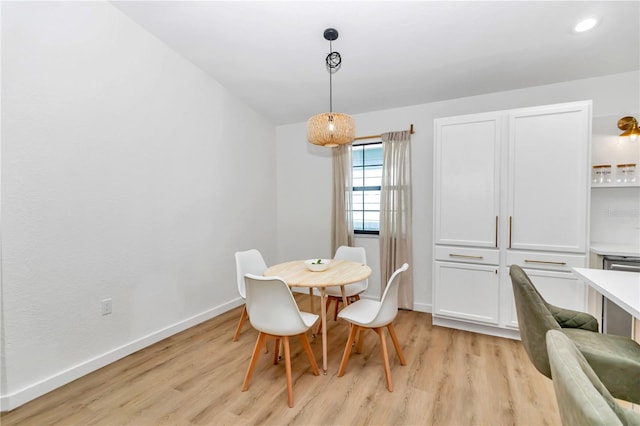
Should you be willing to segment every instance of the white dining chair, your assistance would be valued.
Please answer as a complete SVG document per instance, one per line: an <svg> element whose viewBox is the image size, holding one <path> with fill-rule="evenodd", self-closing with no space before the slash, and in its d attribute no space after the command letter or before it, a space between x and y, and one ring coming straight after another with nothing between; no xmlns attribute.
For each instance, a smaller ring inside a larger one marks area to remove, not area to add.
<svg viewBox="0 0 640 426"><path fill-rule="evenodd" d="M367 265L366 252L363 247L359 247L339 246L333 258L351 261ZM348 301L352 299L357 300L361 299L359 295L365 291L368 287L368 279L366 280L350 284L344 286L346 297ZM334 320L336 320L339 308L339 303L342 302L342 295L340 287L327 287L325 293L328 297L326 307L328 313L331 302L335 302L334 315Z"/></svg>
<svg viewBox="0 0 640 426"><path fill-rule="evenodd" d="M246 294L246 304L250 323L259 333L242 387L242 392L248 390L252 374L255 368L262 347L267 337L275 338L274 353L274 364L278 363L279 342L282 338L284 345L284 353L289 407L293 407L293 396L289 337L296 335L300 337L315 376L319 376L319 370L308 340L306 333L318 319L318 315L300 311L291 291L287 284L281 279L277 277L264 277L250 274L246 274L245 278Z"/></svg>
<svg viewBox="0 0 640 426"><path fill-rule="evenodd" d="M244 278L245 274L249 273L257 275L262 275L267 268L267 266L260 252L255 249L244 251L240 251L235 253L236 268L238 292L244 301L246 299L245 286L245 282ZM245 303L236 331L233 338L233 342L238 340L244 323L247 317L247 312L246 303Z"/></svg>
<svg viewBox="0 0 640 426"><path fill-rule="evenodd" d="M394 272L390 278L380 301L365 299L354 302L340 311L337 317L348 321L352 326L339 369L338 377L343 377L357 333L360 332L356 349L356 353L360 353L362 349L363 329L371 329L377 333L379 337L385 373L388 391L393 392L393 387L388 354L384 332L384 327L388 329L390 335L402 366L407 364L400 346L392 323L397 316L398 308L398 287L399 283L398 276L408 269L409 265L405 263Z"/></svg>

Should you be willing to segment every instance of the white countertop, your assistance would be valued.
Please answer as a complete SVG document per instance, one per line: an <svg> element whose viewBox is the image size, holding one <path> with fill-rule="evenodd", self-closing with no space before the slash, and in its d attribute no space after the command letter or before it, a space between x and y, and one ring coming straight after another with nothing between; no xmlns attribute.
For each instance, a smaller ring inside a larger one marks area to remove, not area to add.
<svg viewBox="0 0 640 426"><path fill-rule="evenodd" d="M591 252L604 256L608 255L613 256L621 256L640 257L640 244L624 244L602 243L594 242L590 244L590 248Z"/></svg>
<svg viewBox="0 0 640 426"><path fill-rule="evenodd" d="M597 269L577 268L572 268L574 273L586 283L635 317L640 319L640 273Z"/></svg>

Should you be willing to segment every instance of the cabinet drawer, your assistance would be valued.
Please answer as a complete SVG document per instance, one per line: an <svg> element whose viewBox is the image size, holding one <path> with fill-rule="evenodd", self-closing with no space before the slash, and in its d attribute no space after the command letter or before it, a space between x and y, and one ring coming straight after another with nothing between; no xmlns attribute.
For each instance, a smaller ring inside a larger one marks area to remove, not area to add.
<svg viewBox="0 0 640 426"><path fill-rule="evenodd" d="M571 272L571 267L586 267L587 263L587 255L566 254L542 252L516 251L507 250L507 267L513 264L530 269L540 269Z"/></svg>
<svg viewBox="0 0 640 426"><path fill-rule="evenodd" d="M480 264L499 265L499 251L496 249L484 249L463 247L441 246L435 246L435 254L436 260Z"/></svg>

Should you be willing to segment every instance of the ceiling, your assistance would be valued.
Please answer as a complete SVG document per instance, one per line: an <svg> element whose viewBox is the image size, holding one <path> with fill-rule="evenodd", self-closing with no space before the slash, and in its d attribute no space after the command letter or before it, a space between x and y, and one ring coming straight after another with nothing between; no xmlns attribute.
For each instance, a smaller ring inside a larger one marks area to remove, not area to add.
<svg viewBox="0 0 640 426"><path fill-rule="evenodd" d="M640 1L554 1L111 1L118 9L209 74L226 88L275 124L302 122L310 116L329 110L329 76L324 63L330 44L323 37L324 29L332 27L339 31L339 38L333 42L333 49L342 55L342 67L333 76L333 110L353 114L592 77L640 69ZM579 34L571 30L577 22L586 16L596 16L601 20L593 30Z"/></svg>

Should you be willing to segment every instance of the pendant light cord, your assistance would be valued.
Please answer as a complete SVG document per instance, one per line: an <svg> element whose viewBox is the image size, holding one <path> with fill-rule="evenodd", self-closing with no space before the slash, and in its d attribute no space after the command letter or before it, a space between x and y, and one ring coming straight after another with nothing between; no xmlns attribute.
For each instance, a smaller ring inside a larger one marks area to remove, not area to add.
<svg viewBox="0 0 640 426"><path fill-rule="evenodd" d="M326 58L326 65L329 72L330 78L330 114L332 111L332 74L338 71L341 65L341 56L339 52L334 52L332 48L332 43L329 39L330 45L330 52Z"/></svg>
<svg viewBox="0 0 640 426"><path fill-rule="evenodd" d="M330 80L330 113L332 113L332 79L333 69L330 67L329 62L327 64L329 72ZM329 56L330 58L333 52L332 47L332 43L330 39L330 51Z"/></svg>

